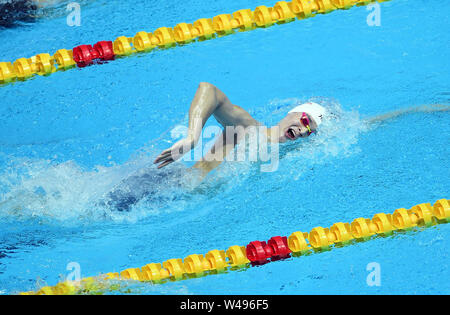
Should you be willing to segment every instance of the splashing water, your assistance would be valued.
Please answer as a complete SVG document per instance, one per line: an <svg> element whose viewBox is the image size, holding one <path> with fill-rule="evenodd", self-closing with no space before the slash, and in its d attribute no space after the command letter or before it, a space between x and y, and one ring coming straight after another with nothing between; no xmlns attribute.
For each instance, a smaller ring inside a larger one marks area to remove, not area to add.
<svg viewBox="0 0 450 315"><path fill-rule="evenodd" d="M60 221L83 220L99 220L111 217L110 209L96 205L98 201L127 175L149 163L147 160L132 161L121 166L103 167L99 166L93 170L86 170L73 161L57 164L47 160L15 159L10 164L0 177L0 182L4 191L0 196L0 217L13 216L23 219L32 218L46 218Z"/></svg>

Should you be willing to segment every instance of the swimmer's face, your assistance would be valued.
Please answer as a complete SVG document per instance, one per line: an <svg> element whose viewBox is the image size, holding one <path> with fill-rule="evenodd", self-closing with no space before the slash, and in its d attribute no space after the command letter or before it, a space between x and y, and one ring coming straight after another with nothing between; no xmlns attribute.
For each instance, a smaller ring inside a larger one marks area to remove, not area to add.
<svg viewBox="0 0 450 315"><path fill-rule="evenodd" d="M301 122L302 113L290 113L278 123L279 131L279 142L282 143L289 141L294 141L300 138L304 138L309 136L310 134L307 128ZM317 128L317 125L310 115L306 114L309 118L311 131L315 132Z"/></svg>

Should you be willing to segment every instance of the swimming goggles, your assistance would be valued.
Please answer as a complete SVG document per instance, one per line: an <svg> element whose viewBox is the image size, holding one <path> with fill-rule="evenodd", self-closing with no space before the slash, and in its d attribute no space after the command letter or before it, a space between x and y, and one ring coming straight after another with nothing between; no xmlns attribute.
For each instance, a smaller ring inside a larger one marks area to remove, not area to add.
<svg viewBox="0 0 450 315"><path fill-rule="evenodd" d="M312 134L314 131L311 130L310 125L310 121L306 113L304 111L302 114L302 118L301 116L300 121L308 130L308 136Z"/></svg>

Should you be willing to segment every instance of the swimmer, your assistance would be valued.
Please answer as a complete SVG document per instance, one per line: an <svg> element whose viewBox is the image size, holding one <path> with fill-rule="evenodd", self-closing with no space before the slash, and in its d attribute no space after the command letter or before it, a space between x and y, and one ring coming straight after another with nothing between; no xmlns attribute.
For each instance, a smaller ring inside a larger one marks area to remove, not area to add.
<svg viewBox="0 0 450 315"><path fill-rule="evenodd" d="M181 158L185 154L191 150L198 144L202 130L208 119L212 116L224 127L239 127L264 126L252 117L249 113L239 106L233 104L223 92L213 85L209 83L201 82L192 103L189 112L189 124L187 137L179 141L169 148L165 150L155 159L154 164L158 164L158 168L162 168ZM315 103L310 102L298 106L289 111L287 114L277 125L267 129L267 134L268 140L272 143L284 143L290 141L296 141L307 137L316 132L327 113L324 107ZM193 167L201 170L202 175L204 176L217 167L239 142L241 136L236 133L230 134L223 131L214 144L211 150L198 162Z"/></svg>
<svg viewBox="0 0 450 315"><path fill-rule="evenodd" d="M5 27L9 27L14 26L16 22L20 21L25 22L33 22L37 17L37 13L38 9L47 7L61 1L62 0L0 0L0 26Z"/></svg>

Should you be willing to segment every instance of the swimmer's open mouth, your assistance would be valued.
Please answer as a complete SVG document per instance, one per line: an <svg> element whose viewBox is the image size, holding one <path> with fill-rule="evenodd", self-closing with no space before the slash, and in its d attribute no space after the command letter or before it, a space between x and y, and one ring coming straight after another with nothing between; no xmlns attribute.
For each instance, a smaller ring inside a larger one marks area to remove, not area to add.
<svg viewBox="0 0 450 315"><path fill-rule="evenodd" d="M295 140L296 139L296 135L294 130L291 128L290 128L285 132L285 136L291 140Z"/></svg>

